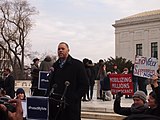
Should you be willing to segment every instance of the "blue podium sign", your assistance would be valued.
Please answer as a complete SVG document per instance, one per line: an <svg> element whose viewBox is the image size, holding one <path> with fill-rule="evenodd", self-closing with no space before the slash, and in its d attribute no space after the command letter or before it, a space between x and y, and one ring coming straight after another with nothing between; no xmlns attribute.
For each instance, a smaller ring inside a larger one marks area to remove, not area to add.
<svg viewBox="0 0 160 120"><path fill-rule="evenodd" d="M40 71L39 74L38 89L43 90L47 90L48 86L49 86L49 82L48 78L49 76L49 72L47 71Z"/></svg>
<svg viewBox="0 0 160 120"><path fill-rule="evenodd" d="M48 110L49 106L49 101L48 97L41 97L33 96L31 97L27 97L27 120L48 120L49 118L48 119L49 113L49 108Z"/></svg>

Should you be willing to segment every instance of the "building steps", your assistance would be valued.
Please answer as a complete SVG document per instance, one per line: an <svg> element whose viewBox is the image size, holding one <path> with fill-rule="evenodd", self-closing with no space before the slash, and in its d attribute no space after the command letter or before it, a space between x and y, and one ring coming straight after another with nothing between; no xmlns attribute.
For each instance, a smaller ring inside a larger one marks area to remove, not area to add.
<svg viewBox="0 0 160 120"><path fill-rule="evenodd" d="M95 112L83 111L82 110L81 115L82 120L84 117L84 119L88 119L103 120L123 120L124 116L119 115L114 113L100 112Z"/></svg>
<svg viewBox="0 0 160 120"><path fill-rule="evenodd" d="M83 106L81 110L81 118L83 119L90 120L94 120L92 119L97 120L123 120L124 116L120 115L117 114L113 112L113 109L104 108L103 106L103 108L101 107L96 106L98 107L87 107Z"/></svg>

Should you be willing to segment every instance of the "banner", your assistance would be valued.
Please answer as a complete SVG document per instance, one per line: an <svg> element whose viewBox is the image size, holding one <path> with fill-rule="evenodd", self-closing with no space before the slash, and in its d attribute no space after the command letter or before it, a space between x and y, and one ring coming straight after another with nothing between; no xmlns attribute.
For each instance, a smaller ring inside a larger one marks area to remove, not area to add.
<svg viewBox="0 0 160 120"><path fill-rule="evenodd" d="M21 100L22 107L23 111L23 117L26 117L27 115L27 109L26 104L26 100Z"/></svg>
<svg viewBox="0 0 160 120"><path fill-rule="evenodd" d="M121 91L124 95L133 95L133 88L132 75L130 74L110 74L109 76L110 80L111 92L112 94L116 94L116 93Z"/></svg>
<svg viewBox="0 0 160 120"><path fill-rule="evenodd" d="M49 82L48 78L49 76L49 72L47 71L40 71L39 74L38 89L43 90L47 90L48 86L49 86Z"/></svg>
<svg viewBox="0 0 160 120"><path fill-rule="evenodd" d="M30 120L48 120L49 112L49 101L48 97L39 97L34 96L30 97L27 97L27 120L29 119Z"/></svg>
<svg viewBox="0 0 160 120"><path fill-rule="evenodd" d="M148 57L138 56L135 58L134 70L133 73L136 77L137 76L148 78L149 78L153 77L151 76L157 73L158 66L158 62L157 58Z"/></svg>

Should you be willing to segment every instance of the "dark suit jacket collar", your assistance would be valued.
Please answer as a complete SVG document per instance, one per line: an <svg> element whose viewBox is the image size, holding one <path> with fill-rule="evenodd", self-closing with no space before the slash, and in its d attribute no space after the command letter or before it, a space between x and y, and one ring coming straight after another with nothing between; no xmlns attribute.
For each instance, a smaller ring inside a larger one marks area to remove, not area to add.
<svg viewBox="0 0 160 120"><path fill-rule="evenodd" d="M65 64L72 64L72 59L73 59L69 54L65 62ZM58 59L55 64L58 65L61 63L60 60L61 59Z"/></svg>

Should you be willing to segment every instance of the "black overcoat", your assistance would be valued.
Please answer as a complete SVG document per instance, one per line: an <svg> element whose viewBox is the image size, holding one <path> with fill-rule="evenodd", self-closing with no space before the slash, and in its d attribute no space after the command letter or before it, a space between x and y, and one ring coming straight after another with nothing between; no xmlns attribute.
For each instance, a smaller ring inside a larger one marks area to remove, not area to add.
<svg viewBox="0 0 160 120"><path fill-rule="evenodd" d="M12 98L16 97L15 96L15 80L13 76L12 75L8 75L4 81L4 90L5 90L7 95L8 95Z"/></svg>
<svg viewBox="0 0 160 120"><path fill-rule="evenodd" d="M56 86L54 89L54 96L53 93L50 97L49 107L50 113L49 111L50 120L80 120L81 106L81 98L88 90L88 80L84 65L83 64L82 62L78 60L73 58L69 55L62 68L60 66L60 60L57 60L53 65L54 70L52 72L49 80L50 84L49 93L54 85L56 84ZM62 100L61 102L61 97L56 97L56 94L60 95L60 96L64 94L65 86L66 81L68 81L70 83L64 96L65 96L65 107L63 103L64 101Z"/></svg>

